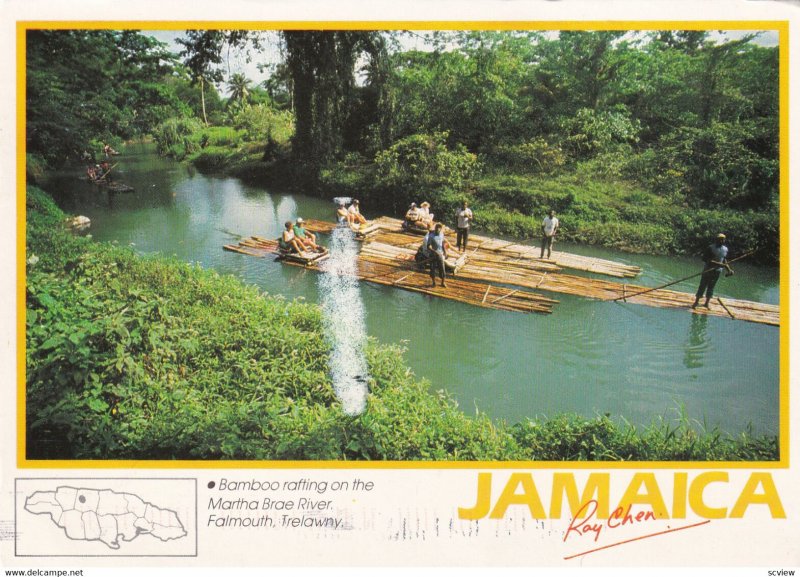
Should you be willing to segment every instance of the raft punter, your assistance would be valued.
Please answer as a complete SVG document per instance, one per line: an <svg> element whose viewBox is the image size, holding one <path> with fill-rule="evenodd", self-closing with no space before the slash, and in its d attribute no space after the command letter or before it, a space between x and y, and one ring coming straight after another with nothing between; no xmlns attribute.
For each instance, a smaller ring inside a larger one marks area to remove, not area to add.
<svg viewBox="0 0 800 577"><path fill-rule="evenodd" d="M432 282L432 286L436 286L436 274L438 273L441 279L441 286L446 287L445 279L446 275L445 261L447 256L446 251L446 243L443 231L443 224L437 223L432 231L428 233L425 239L425 245L430 258L430 274Z"/></svg>
<svg viewBox="0 0 800 577"><path fill-rule="evenodd" d="M544 253L547 249L547 258L550 260L553 241L559 227L559 221L555 216L555 211L551 209L548 216L545 217L541 226L543 236L542 237L542 243L540 259L544 258Z"/></svg>
<svg viewBox="0 0 800 577"><path fill-rule="evenodd" d="M725 244L726 236L721 233L717 235L715 242L706 247L703 254L703 260L705 264L704 269L692 308L697 308L701 298L705 292L705 300L704 307L709 308L710 301L713 296L713 291L722 271L726 269L731 272L726 260L728 252L728 248Z"/></svg>

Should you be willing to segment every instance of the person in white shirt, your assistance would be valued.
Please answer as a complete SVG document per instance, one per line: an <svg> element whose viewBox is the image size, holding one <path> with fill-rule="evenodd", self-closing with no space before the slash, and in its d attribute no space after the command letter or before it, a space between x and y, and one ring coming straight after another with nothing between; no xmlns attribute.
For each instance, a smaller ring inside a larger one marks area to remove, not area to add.
<svg viewBox="0 0 800 577"><path fill-rule="evenodd" d="M366 219L360 214L359 201L356 199L354 199L349 207L348 211L352 216L352 222L360 224L366 224Z"/></svg>
<svg viewBox="0 0 800 577"><path fill-rule="evenodd" d="M412 202L405 216L406 223L413 226L418 227L422 226L421 219L421 215L420 210L415 203Z"/></svg>
<svg viewBox="0 0 800 577"><path fill-rule="evenodd" d="M545 217L542 223L542 231L543 235L542 240L542 244L540 258L544 258L544 253L547 249L547 258L550 260L553 241L559 227L559 221L555 216L555 210L550 210L549 215Z"/></svg>
<svg viewBox="0 0 800 577"><path fill-rule="evenodd" d="M419 210L420 218L424 225L429 227L432 223L433 225L434 214L430 213L430 203L426 201L421 203Z"/></svg>
<svg viewBox="0 0 800 577"><path fill-rule="evenodd" d="M457 241L456 248L460 251L466 251L469 234L469 228L473 215L472 210L468 208L468 204L466 200L463 200L462 208L456 211L457 229Z"/></svg>

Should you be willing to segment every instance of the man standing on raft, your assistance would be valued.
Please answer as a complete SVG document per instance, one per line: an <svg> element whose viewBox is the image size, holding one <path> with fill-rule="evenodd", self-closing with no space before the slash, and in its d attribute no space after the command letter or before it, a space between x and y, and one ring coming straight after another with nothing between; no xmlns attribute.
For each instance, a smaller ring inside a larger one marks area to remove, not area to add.
<svg viewBox="0 0 800 577"><path fill-rule="evenodd" d="M547 251L547 258L550 260L553 241L559 226L559 221L555 216L555 211L551 209L548 216L545 217L542 223L542 242L540 259L544 258L545 249Z"/></svg>
<svg viewBox="0 0 800 577"><path fill-rule="evenodd" d="M432 231L428 233L425 239L425 243L430 260L430 274L433 287L437 284L435 281L437 272L441 279L441 286L446 287L445 279L446 275L445 261L446 259L446 243L443 231L443 224L437 223Z"/></svg>
<svg viewBox="0 0 800 577"><path fill-rule="evenodd" d="M704 270L701 276L700 284L692 308L697 308L701 298L705 291L705 300L704 307L709 308L710 301L713 296L713 291L722 271L726 268L730 270L726 263L728 248L725 244L726 236L721 233L716 236L716 241L708 246L703 253L703 258L705 265Z"/></svg>

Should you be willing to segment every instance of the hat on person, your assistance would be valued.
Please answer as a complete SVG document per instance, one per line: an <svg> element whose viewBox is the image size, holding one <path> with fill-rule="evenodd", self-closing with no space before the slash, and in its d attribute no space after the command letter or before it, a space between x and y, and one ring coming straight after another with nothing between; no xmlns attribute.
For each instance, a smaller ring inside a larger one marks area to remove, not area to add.
<svg viewBox="0 0 800 577"><path fill-rule="evenodd" d="M299 217L296 220L296 221L298 224L302 224L304 222L303 218Z"/></svg>
<svg viewBox="0 0 800 577"><path fill-rule="evenodd" d="M355 199L352 202L352 203L357 205L359 204L359 200Z"/></svg>
<svg viewBox="0 0 800 577"><path fill-rule="evenodd" d="M426 201L424 202L422 202L420 206L425 207L430 207L430 204Z"/></svg>
<svg viewBox="0 0 800 577"><path fill-rule="evenodd" d="M411 206L412 208L417 206L415 202L413 202L410 204L410 208Z"/></svg>
<svg viewBox="0 0 800 577"><path fill-rule="evenodd" d="M722 240L726 239L726 235L722 233L720 233L717 235L717 239L722 239Z"/></svg>

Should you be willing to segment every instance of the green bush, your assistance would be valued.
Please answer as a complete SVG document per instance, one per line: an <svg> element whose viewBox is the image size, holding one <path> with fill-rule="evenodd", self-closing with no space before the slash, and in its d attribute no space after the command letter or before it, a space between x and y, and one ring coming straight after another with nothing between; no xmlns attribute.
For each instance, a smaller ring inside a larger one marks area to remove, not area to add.
<svg viewBox="0 0 800 577"><path fill-rule="evenodd" d="M540 137L520 144L504 145L497 146L489 155L493 167L502 167L506 169L532 174L541 173L550 173L565 166L566 158L560 146L553 145Z"/></svg>
<svg viewBox="0 0 800 577"><path fill-rule="evenodd" d="M279 144L287 144L290 140L294 133L294 115L288 110L278 110L267 104L259 104L241 108L234 114L233 123L236 128L243 130L248 140L262 142L271 140Z"/></svg>
<svg viewBox="0 0 800 577"><path fill-rule="evenodd" d="M179 117L169 119L158 125L153 132L153 137L157 145L157 149L160 154L181 159L199 148L200 144L202 124L196 119Z"/></svg>
<svg viewBox="0 0 800 577"><path fill-rule="evenodd" d="M237 156L236 151L224 146L208 146L193 154L190 158L192 163L200 170L209 172L220 171L228 167L232 159Z"/></svg>
<svg viewBox="0 0 800 577"><path fill-rule="evenodd" d="M447 149L447 133L435 133L433 134L416 134L397 141L388 149L378 153L375 160L378 185L399 191L408 192L429 189L437 189L445 187L456 188L462 187L466 180L473 176L479 167L476 155L470 153L461 145L457 145L454 150Z"/></svg>
<svg viewBox="0 0 800 577"><path fill-rule="evenodd" d="M235 148L242 144L244 132L234 128L225 126L210 126L202 129L199 139L202 149L209 146Z"/></svg>

